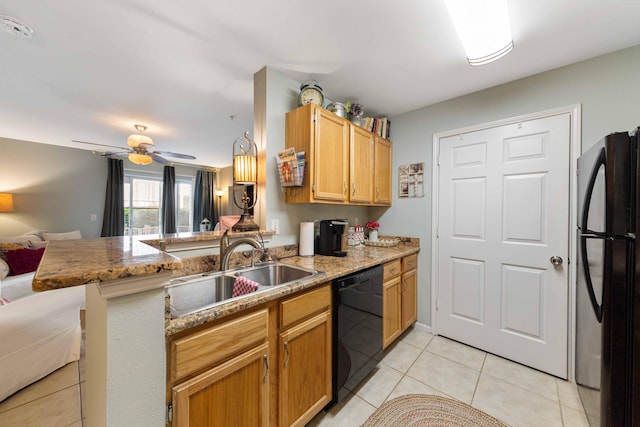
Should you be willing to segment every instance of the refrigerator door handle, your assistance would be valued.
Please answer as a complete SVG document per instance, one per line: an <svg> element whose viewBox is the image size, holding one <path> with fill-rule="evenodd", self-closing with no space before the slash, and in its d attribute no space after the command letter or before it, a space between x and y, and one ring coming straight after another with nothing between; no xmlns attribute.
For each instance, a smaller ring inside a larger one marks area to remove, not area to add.
<svg viewBox="0 0 640 427"><path fill-rule="evenodd" d="M602 324L602 305L598 304L593 287L588 260L587 245L586 243L589 238L606 240L606 237L594 235L580 235L581 253L581 258L585 279L585 285L587 289L590 301L598 322Z"/></svg>
<svg viewBox="0 0 640 427"><path fill-rule="evenodd" d="M588 293L590 301L598 322L602 324L602 305L598 304L593 287L588 261L587 242L587 238L603 239L607 239L606 233L593 232L587 229L590 204L598 172L601 166L605 168L605 178L606 176L606 152L604 147L600 151L592 168L583 202L582 215L580 227L581 231L580 241L581 247L581 259ZM605 180L605 194L606 192L606 178Z"/></svg>

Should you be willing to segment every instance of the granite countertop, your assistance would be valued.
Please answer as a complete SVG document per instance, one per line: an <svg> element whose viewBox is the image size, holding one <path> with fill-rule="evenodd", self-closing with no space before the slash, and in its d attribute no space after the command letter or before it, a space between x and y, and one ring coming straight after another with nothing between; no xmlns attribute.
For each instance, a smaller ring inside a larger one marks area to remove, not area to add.
<svg viewBox="0 0 640 427"><path fill-rule="evenodd" d="M179 274L184 265L181 260L148 244L157 242L126 237L110 237L104 238L50 241L31 284L34 291L44 291L87 284L94 282L107 282L139 276L146 276L171 271ZM279 259L280 262L321 271L325 273L288 285L280 286L267 291L249 295L229 301L184 317L171 319L168 296L166 298L165 334L171 335L195 326L322 284L354 272L418 252L419 248L419 239L407 238L400 238L399 246L389 247L368 246L348 249L346 257L333 257L317 255L311 257L289 256ZM179 235L167 237L176 242L183 242L182 238L198 240L208 240L219 238L220 234L216 232L209 233L192 233L188 236Z"/></svg>
<svg viewBox="0 0 640 427"><path fill-rule="evenodd" d="M268 291L259 293L254 295L250 294L183 317L172 319L170 315L169 298L166 296L166 314L165 335L169 336L182 331L273 300L319 285L366 268L381 264L409 255L419 252L419 240L406 238L396 247L384 247L368 246L357 248L348 248L346 257L334 257L318 255L307 257L293 256L277 260L283 263L321 271L325 273L288 285L280 286Z"/></svg>
<svg viewBox="0 0 640 427"><path fill-rule="evenodd" d="M106 282L136 276L144 276L182 268L182 263L178 258L163 252L137 240L126 237L110 237L89 239L50 241L48 244L32 283L33 291L43 291L86 284L93 282Z"/></svg>
<svg viewBox="0 0 640 427"><path fill-rule="evenodd" d="M158 249L163 250L167 247L173 245L180 245L190 243L199 243L218 242L225 232L221 231L209 231L207 232L187 232L171 234L157 235L147 235L137 237L140 241ZM234 232L229 234L230 239L234 239L246 236L256 237L256 231L250 232ZM261 230L259 233L266 242L273 236L274 232L270 230Z"/></svg>

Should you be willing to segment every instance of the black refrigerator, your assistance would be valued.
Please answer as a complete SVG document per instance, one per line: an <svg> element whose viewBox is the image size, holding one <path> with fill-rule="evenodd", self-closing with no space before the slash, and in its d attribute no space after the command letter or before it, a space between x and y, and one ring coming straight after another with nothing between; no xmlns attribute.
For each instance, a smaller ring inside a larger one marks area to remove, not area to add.
<svg viewBox="0 0 640 427"><path fill-rule="evenodd" d="M631 132L611 133L582 155L578 161L578 194L579 198L578 237L578 269L576 293L576 381L591 426L624 427L640 427L640 248L636 248L636 238L640 225L639 170L638 138L640 127Z"/></svg>

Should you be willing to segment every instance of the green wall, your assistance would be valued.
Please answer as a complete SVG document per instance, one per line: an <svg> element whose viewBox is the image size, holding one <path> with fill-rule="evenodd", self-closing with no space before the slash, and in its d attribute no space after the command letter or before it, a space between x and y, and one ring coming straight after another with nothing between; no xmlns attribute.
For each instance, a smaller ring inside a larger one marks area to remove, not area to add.
<svg viewBox="0 0 640 427"><path fill-rule="evenodd" d="M36 229L60 232L80 230L83 237L98 237L101 232L107 172L107 159L94 155L89 151L31 142L0 138L0 192L9 192L14 194L14 213L0 213L0 236L9 236L21 234ZM91 215L96 215L96 220L91 221Z"/></svg>
<svg viewBox="0 0 640 427"><path fill-rule="evenodd" d="M36 229L54 231L69 231L79 229L85 238L99 237L101 233L107 174L107 159L85 150L4 138L0 138L0 192L10 192L14 194L15 211L11 213L0 213L0 236L8 236L20 234ZM135 165L124 159L124 172L141 176L162 176L164 165L155 162L146 166ZM183 177L195 177L198 166L175 165L176 175ZM95 213L96 219L91 219Z"/></svg>
<svg viewBox="0 0 640 427"><path fill-rule="evenodd" d="M254 129L255 139L265 157L264 173L267 178L260 181L266 183L260 190L261 212L265 212L263 226L269 229L273 218L280 221L280 235L274 236L271 245L297 243L299 239L299 223L305 221L338 218L347 218L352 225L358 219L360 225L368 221L369 209L365 207L313 204L285 204L285 194L281 189L277 172L275 157L285 146L285 113L297 108L297 99L300 83L273 69L264 68L254 75Z"/></svg>
<svg viewBox="0 0 640 427"><path fill-rule="evenodd" d="M381 213L380 221L391 234L415 236L421 238L421 251L419 255L419 323L431 325L431 175L432 153L432 138L435 133L580 103L582 107L582 150L590 147L605 135L615 131L629 131L640 124L640 107L637 100L640 90L640 45L539 74L393 117L392 136L394 143L393 161L394 167L394 193L393 208ZM400 164L425 162L425 198L397 199L397 168Z"/></svg>

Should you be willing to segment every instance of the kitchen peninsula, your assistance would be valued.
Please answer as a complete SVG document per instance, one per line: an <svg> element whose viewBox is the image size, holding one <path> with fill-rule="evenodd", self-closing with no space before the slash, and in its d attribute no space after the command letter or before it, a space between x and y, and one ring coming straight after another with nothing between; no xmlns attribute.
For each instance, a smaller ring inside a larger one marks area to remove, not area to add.
<svg viewBox="0 0 640 427"><path fill-rule="evenodd" d="M182 318L170 319L164 288L172 276L178 275L184 263L172 255L139 241L121 237L50 242L34 279L33 288L39 291L86 284L87 316L86 328L87 380L87 423L92 426L143 425L155 426L164 424L166 413L165 399L167 366L166 353L166 338L190 328L258 306L263 303L318 286L333 279L367 267L392 261L419 251L418 239L402 239L398 246L389 248L369 247L348 250L348 256L340 259L322 256L282 258L282 262L322 271L324 274L253 296L249 295ZM219 238L220 233L206 233L212 239ZM190 236L184 240L197 240L203 238ZM179 239L169 241L174 244L180 243Z"/></svg>

